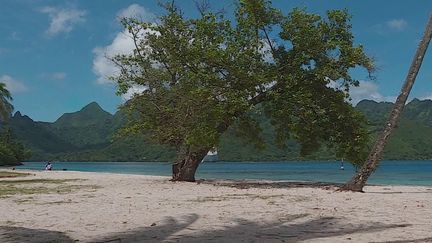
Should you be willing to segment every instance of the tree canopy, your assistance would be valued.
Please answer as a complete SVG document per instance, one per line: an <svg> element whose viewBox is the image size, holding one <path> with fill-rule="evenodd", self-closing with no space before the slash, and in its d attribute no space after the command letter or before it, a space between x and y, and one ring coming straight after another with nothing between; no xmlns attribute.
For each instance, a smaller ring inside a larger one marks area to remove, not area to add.
<svg viewBox="0 0 432 243"><path fill-rule="evenodd" d="M136 94L122 107L132 113L128 131L146 133L159 143L176 147L179 157L192 154L202 157L212 148L218 145L221 134L229 128L235 129L239 135L258 146L262 145L260 135L261 129L255 118L255 112L264 112L276 129L276 140L283 147L288 138L295 138L301 145L303 154L309 153L324 144L335 149L337 154L355 163L362 162L368 137L364 127L365 119L348 103L350 86L356 86L360 83L351 74L351 69L361 67L373 72L373 61L365 54L362 45L356 45L351 31L350 16L345 10L330 10L325 17L309 13L302 9L294 9L286 15L272 7L270 1L262 0L237 1L233 19L227 18L223 12L216 12L200 7L200 17L188 18L172 3L165 4L166 14L154 23L129 18L122 21L136 47L131 55L119 55L111 59L120 69L119 75L111 78L118 83L118 94L125 94L131 89L145 90Z"/></svg>

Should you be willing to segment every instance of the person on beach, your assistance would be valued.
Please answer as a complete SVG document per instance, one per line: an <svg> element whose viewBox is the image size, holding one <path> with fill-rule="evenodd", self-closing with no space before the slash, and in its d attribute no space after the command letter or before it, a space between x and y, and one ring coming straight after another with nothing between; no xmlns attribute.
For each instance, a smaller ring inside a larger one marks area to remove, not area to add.
<svg viewBox="0 0 432 243"><path fill-rule="evenodd" d="M52 164L49 162L48 161L45 167L45 170L50 171L52 170Z"/></svg>

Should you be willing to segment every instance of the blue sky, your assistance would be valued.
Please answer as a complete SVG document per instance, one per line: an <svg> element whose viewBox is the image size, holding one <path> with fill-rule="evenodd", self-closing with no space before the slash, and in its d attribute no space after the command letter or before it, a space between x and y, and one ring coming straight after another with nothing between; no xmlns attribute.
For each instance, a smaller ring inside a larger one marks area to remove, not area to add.
<svg viewBox="0 0 432 243"><path fill-rule="evenodd" d="M13 94L15 108L35 120L44 121L54 121L63 113L78 110L88 103L94 101L113 114L124 99L115 95L115 87L104 78L113 72L111 67L104 57L110 53L127 51L129 47L118 21L118 16L136 14L147 20L152 20L163 13L156 0L136 1L114 0L84 0L62 1L38 0L3 0L0 9L0 82L5 82ZM308 11L323 14L329 9L347 9L353 16L352 21L356 42L364 45L367 53L375 58L378 68L376 81L367 80L363 72L356 72L357 78L365 80L360 87L351 91L355 101L365 98L381 101L391 101L397 96L419 41L423 33L428 17L432 12L432 1L427 0L407 1L398 0L388 1L374 1L370 0L356 1L319 1L275 0L273 5L286 12L295 7L306 7ZM426 57L410 98L432 99L432 47ZM187 16L197 16L197 11L193 0L179 0L177 2ZM223 8L230 13L234 6L232 1L224 0L210 1L211 6L215 9Z"/></svg>

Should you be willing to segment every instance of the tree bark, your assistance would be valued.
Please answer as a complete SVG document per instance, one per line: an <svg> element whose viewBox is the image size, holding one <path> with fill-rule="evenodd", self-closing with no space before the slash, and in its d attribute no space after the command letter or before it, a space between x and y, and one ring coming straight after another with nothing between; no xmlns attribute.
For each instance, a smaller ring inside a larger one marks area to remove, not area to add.
<svg viewBox="0 0 432 243"><path fill-rule="evenodd" d="M179 181L194 182L195 180L195 174L197 169L199 165L206 155L210 149L206 150L204 149L197 152L192 153L188 153L172 165L172 181Z"/></svg>
<svg viewBox="0 0 432 243"><path fill-rule="evenodd" d="M404 84L394 106L382 133L370 152L366 162L360 170L353 177L348 183L343 186L340 190L345 191L352 191L363 192L363 189L369 177L376 169L382 156L386 144L398 122L404 108L405 104L420 68L425 54L432 36L432 16L431 14L424 35L417 49Z"/></svg>
<svg viewBox="0 0 432 243"><path fill-rule="evenodd" d="M172 177L171 181L180 181L195 182L195 174L198 167L201 162L207 154L212 148L211 147L200 150L192 153L184 147L179 149L178 153L179 157L177 161L173 163L172 168ZM224 133L230 126L235 120L229 120L220 124L217 129L220 134ZM242 112L237 111L234 115L236 118Z"/></svg>

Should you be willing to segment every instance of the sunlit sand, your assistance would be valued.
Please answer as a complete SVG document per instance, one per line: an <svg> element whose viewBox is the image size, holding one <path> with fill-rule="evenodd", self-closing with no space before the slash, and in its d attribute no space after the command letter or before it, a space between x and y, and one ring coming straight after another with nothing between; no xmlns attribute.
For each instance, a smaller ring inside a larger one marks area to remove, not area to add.
<svg viewBox="0 0 432 243"><path fill-rule="evenodd" d="M419 242L432 240L432 218L432 188L424 187L394 186L371 186L366 188L366 193L336 192L333 186L317 186L309 187L261 185L244 183L236 184L224 182L180 183L169 182L169 178L152 176L62 171L32 172L30 176L0 179L0 232L0 242L73 242L78 240L82 242L159 242L163 241L184 242L269 242L291 242L295 241L316 242L377 242L419 239ZM8 187L15 187L13 193L6 191Z"/></svg>

